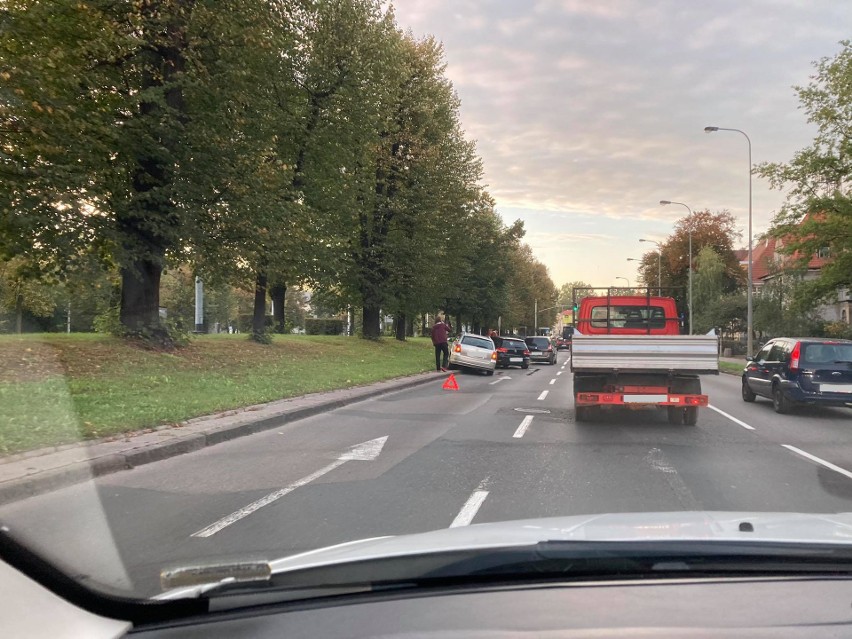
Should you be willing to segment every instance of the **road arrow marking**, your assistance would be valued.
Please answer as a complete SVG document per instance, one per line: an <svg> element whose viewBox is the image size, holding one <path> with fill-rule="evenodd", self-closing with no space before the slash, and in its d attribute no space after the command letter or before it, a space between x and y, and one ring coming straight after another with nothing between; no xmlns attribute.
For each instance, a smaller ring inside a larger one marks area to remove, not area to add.
<svg viewBox="0 0 852 639"><path fill-rule="evenodd" d="M290 484L263 497L219 520L207 527L192 534L192 537L204 538L209 537L253 513L261 508L274 502L300 487L312 482L349 461L370 461L376 459L381 452L389 436L384 436L354 446L344 453L340 455L336 461Z"/></svg>

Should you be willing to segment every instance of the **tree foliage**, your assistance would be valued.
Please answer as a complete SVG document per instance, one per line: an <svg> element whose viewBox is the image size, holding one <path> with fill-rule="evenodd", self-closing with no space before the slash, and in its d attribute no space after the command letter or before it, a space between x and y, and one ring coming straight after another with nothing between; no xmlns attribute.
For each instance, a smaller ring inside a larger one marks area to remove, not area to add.
<svg viewBox="0 0 852 639"><path fill-rule="evenodd" d="M841 41L841 50L832 58L824 58L814 63L815 71L808 86L794 87L808 122L816 126L817 134L810 146L798 151L788 163L765 163L756 168L756 173L769 180L772 187L787 190L786 202L774 219L772 234L784 240L782 251L792 258L793 265L803 265L819 251L827 252L832 260L821 268L819 279L801 289L812 303L835 295L838 287L852 287L852 155L852 41Z"/></svg>

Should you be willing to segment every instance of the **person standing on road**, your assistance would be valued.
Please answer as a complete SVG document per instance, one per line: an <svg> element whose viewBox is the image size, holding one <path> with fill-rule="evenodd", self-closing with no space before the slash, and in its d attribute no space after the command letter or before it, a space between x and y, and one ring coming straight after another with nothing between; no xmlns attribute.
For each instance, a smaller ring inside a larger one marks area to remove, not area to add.
<svg viewBox="0 0 852 639"><path fill-rule="evenodd" d="M431 337L435 352L436 372L446 371L449 364L449 354L448 339L449 335L452 331L452 327L448 323L444 321L444 315L440 312L436 317L435 323L432 328L431 333ZM443 353L443 362L440 360Z"/></svg>

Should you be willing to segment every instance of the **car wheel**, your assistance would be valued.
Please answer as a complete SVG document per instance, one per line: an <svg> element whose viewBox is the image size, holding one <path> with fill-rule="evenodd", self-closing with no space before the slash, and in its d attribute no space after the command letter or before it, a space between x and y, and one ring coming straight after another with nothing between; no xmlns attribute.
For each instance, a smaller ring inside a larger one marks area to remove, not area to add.
<svg viewBox="0 0 852 639"><path fill-rule="evenodd" d="M751 390L745 378L742 378L742 397L743 401L751 403L755 401L756 397L755 393Z"/></svg>
<svg viewBox="0 0 852 639"><path fill-rule="evenodd" d="M786 414L791 411L793 404L786 396L780 386L777 383L773 388L772 394L773 406L777 414Z"/></svg>
<svg viewBox="0 0 852 639"><path fill-rule="evenodd" d="M526 370L527 369L529 368L529 363L523 363L521 366L521 368Z"/></svg>

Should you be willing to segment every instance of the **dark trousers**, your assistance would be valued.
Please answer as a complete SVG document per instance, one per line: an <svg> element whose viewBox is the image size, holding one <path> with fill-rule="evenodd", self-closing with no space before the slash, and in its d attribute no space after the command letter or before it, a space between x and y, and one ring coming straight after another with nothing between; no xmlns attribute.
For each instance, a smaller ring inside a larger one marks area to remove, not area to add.
<svg viewBox="0 0 852 639"><path fill-rule="evenodd" d="M449 361L449 350L448 345L445 341L444 343L434 345L435 352L436 370L440 370L442 367L447 368ZM443 365L441 362L441 355L443 352Z"/></svg>

